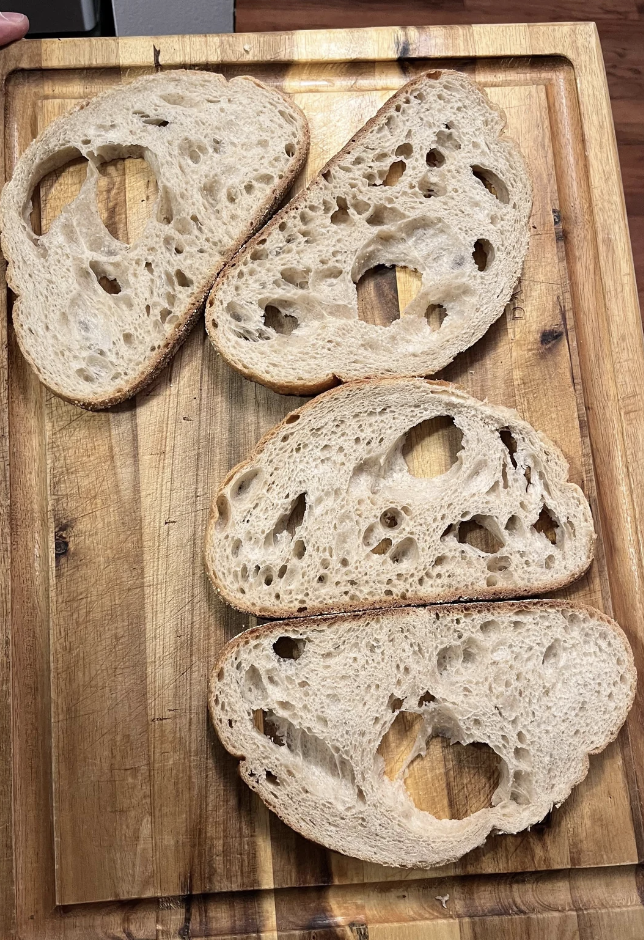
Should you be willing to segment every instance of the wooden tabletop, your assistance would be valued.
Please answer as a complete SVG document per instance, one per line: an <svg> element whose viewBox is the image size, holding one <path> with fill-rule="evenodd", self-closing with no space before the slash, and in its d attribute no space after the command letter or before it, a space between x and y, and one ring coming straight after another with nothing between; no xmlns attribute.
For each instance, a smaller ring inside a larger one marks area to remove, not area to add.
<svg viewBox="0 0 644 940"><path fill-rule="evenodd" d="M268 936L276 940L468 938L638 938L644 935L641 874L644 777L644 707L639 694L626 731L589 780L582 809L569 802L576 826L560 855L516 866L501 848L502 864L486 867L485 860L433 877L383 871L358 879L351 859L327 858L318 847L274 836L274 822L234 782L234 762L226 763L207 732L190 725L190 715L202 715L203 679L222 639L247 625L204 592L200 562L201 522L215 478L295 403L256 387L217 362L197 330L158 383L133 402L96 417L49 397L23 362L3 309L0 343L0 511L6 537L0 545L2 600L0 679L0 741L11 758L0 763L0 936L23 938ZM469 69L506 106L524 109L510 120L540 175L530 275L508 315L448 375L520 410L568 448L572 475L587 487L602 535L597 565L577 590L616 614L644 666L644 549L641 536L644 501L643 339L613 126L599 41L592 24L473 26L23 42L0 52L5 121L2 167L7 175L31 137L74 100L145 71L189 65L256 74L304 99L335 79L343 95L360 88L367 97L338 113L340 129L324 125L322 109L308 103L315 130L308 174L324 156L325 134L353 133L350 125L428 61ZM209 767L217 763L215 802L191 770L196 740ZM73 178L41 188L41 224ZM171 724L165 713L179 695L188 725ZM167 632L172 603L192 630ZM135 177L131 198L146 203L149 184ZM516 837L517 859L537 842ZM545 318L563 323L551 344ZM186 790L197 793L198 811L184 799ZM537 319L522 325L523 304ZM395 283L398 301L410 285ZM183 583L175 596L167 586Z"/></svg>

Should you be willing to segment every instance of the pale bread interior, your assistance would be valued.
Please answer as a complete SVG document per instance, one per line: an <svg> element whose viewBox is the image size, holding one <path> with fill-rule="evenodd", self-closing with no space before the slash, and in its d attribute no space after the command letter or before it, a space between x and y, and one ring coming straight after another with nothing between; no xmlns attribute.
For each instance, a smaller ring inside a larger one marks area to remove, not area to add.
<svg viewBox="0 0 644 940"><path fill-rule="evenodd" d="M224 746L241 759L240 775L276 814L303 835L339 852L391 866L428 867L452 862L483 842L492 831L515 833L540 821L588 772L588 755L603 749L616 735L633 701L636 677L631 648L617 624L590 608L546 601L417 608L275 623L244 633L226 646L212 675L209 704L213 722ZM436 734L461 743L483 742L500 757L500 781L489 806L462 819L440 819L415 806L404 784L412 761ZM401 712L422 717L415 743L393 779L387 776L379 745Z"/></svg>

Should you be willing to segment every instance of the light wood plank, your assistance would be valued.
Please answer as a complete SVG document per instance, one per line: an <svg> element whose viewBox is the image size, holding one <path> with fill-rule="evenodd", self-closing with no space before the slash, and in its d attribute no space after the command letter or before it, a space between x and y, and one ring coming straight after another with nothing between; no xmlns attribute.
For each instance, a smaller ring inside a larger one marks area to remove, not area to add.
<svg viewBox="0 0 644 940"><path fill-rule="evenodd" d="M89 415L53 396L48 396L47 426L50 499L50 523L55 542L52 575L52 671L55 827L58 864L58 901L66 902L64 884L70 879L79 886L73 900L95 899L97 886L103 899L120 895L119 870L125 865L124 874L136 895L152 892L150 779L147 740L147 699L145 686L137 681L137 670L145 661L142 628L141 506L136 455L136 412L131 404L102 415ZM40 188L41 231L46 232L61 209L76 196L85 177L86 166L76 160L44 180ZM123 202L125 171L122 165L102 194L115 237L127 238L127 223L119 207ZM40 112L40 130L74 105L74 100L46 99ZM88 565L94 576L88 581Z"/></svg>
<svg viewBox="0 0 644 940"><path fill-rule="evenodd" d="M458 921L445 920L436 922L429 926L425 924L406 924L376 925L369 927L369 940L461 940L461 933Z"/></svg>

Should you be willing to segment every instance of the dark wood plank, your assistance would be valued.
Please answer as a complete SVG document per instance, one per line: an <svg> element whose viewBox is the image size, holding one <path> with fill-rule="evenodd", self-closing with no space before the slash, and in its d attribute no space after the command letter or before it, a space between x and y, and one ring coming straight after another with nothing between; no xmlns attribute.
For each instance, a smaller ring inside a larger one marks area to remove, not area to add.
<svg viewBox="0 0 644 940"><path fill-rule="evenodd" d="M625 98L643 101L644 97L644 16L640 15L640 20L626 22L615 20L598 21L598 26L611 98ZM588 3L588 20L593 18L595 3Z"/></svg>
<svg viewBox="0 0 644 940"><path fill-rule="evenodd" d="M644 310L644 215L629 216L629 223L630 235L632 244L636 275L639 288L640 308Z"/></svg>
<svg viewBox="0 0 644 940"><path fill-rule="evenodd" d="M552 0L539 4L509 0L413 0L392 3L385 0L355 0L351 4L341 0L282 0L269 4L262 0L236 0L236 32L349 27L445 25L457 24L568 21L583 20L630 22L637 21L640 14L634 0L614 0L610 3L603 3L599 0L588 3L583 0Z"/></svg>
<svg viewBox="0 0 644 940"><path fill-rule="evenodd" d="M644 217L644 146L633 144L627 144L620 148L621 165L626 204L629 217Z"/></svg>

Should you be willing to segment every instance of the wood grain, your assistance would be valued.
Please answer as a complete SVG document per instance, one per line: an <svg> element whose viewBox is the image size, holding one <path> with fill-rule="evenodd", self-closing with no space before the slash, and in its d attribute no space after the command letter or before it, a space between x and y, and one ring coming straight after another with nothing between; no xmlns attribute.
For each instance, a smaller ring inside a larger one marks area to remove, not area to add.
<svg viewBox="0 0 644 940"><path fill-rule="evenodd" d="M212 409L215 391L226 384L223 372L212 373L208 347L195 340L187 346L155 388L128 414L137 428L109 434L112 451L87 458L87 485L73 471L76 447L68 459L51 450L50 478L73 480L73 491L54 503L54 528L88 511L86 528L74 533L72 550L55 586L57 618L85 636L78 648L93 677L98 714L77 717L77 683L86 688L81 669L67 667L67 643L54 640L54 700L60 715L55 774L59 899L65 903L116 897L262 886L267 876L277 885L383 877L378 867L333 867L323 849L312 849L280 823L270 822L271 852L276 856L267 872L254 861L237 869L226 863L227 854L250 860L248 852L231 852L231 846L245 839L241 813L218 815L222 795L231 792L227 777L217 788L221 798L210 805L212 764L198 713L204 699L207 668L223 642L220 610L212 609L201 566L200 545L210 494L218 481L264 430L293 406L292 402L243 383L252 395L256 414L265 402L271 410L258 428L249 405L241 407L230 425L232 404L244 391L219 396L219 410ZM507 110L510 132L519 138L535 181L533 235L521 285L521 318L514 315L447 370L445 375L479 395L516 407L561 445L571 463L571 477L592 493L592 476L584 466L570 343L574 345L573 316L565 323L566 259L558 259L555 214L559 211L545 90L541 84L515 86L513 82L489 92ZM489 871L570 865L583 851L588 864L636 860L625 771L616 750L611 772L581 790L580 800L553 816L546 847L541 833L492 843L459 864L460 871ZM148 755L139 768L146 782L116 782L120 824L107 832L90 825L80 835L74 821L79 801L68 784L79 775L90 788L82 818L100 821L104 794L92 785L96 768L102 780L106 766L131 766L116 729L128 728L126 746ZM128 580L113 591L122 602L131 594L138 621L115 609L112 630L105 630L102 600L110 597L109 566L98 564L108 580L96 580L92 619L78 604L76 583L87 585L92 569L78 558L115 558L128 537L121 520L127 518L136 529L131 556L120 568ZM342 144L349 129L341 125L335 134L326 123L330 109L323 94L301 91L312 81L311 69L294 68L285 81L311 119L316 162L322 163ZM362 285L361 310L382 328L403 312L397 281L410 293L410 273L383 270ZM416 472L436 474L450 464L450 436L419 431L409 459ZM351 124L362 123L387 92L377 91L380 80L390 86L397 78L389 69L362 77L366 93L358 96L352 89L361 68L345 69L344 81L351 81ZM120 699L122 714L109 699L101 708L102 687L122 687L118 642L132 631L149 639L126 658L130 686ZM603 601L598 565L566 593L598 605ZM93 423L74 422L79 451L88 452L98 435ZM410 791L425 805L433 802L432 784L417 773L409 778ZM127 480L104 479L97 488L97 466L136 468ZM454 773L450 753L440 754L443 773L432 777L439 790ZM480 774L475 760L463 765L464 794ZM63 449L70 443L65 421L48 435ZM75 860L92 854L98 837L104 857L78 867ZM129 851L130 865L113 874L108 858L120 859ZM604 838L590 841L583 819L592 819ZM87 767L79 766L75 750L81 741ZM462 795L446 810L459 812L467 798ZM126 501L121 508L109 496L114 490ZM108 643L107 651L94 641L97 631ZM499 81L498 73L488 72L481 81ZM579 817L570 822L570 806L578 806ZM105 677L105 662L111 663L116 674ZM129 223L123 217L120 233L125 237ZM229 762L219 754L216 768ZM105 752L106 738L115 750ZM208 447L214 436L220 447Z"/></svg>
<svg viewBox="0 0 644 940"><path fill-rule="evenodd" d="M249 621L222 606L209 590L198 557L210 494L223 473L249 450L261 433L297 404L244 381L219 362L198 330L156 384L136 401L103 415L88 415L45 395L9 337L7 411L4 506L9 515L11 558L0 554L0 573L11 563L11 617L3 625L11 645L13 682L0 670L0 735L12 716L12 779L0 775L0 835L13 849L0 857L4 909L0 927L9 936L14 920L21 937L159 936L380 937L566 937L639 936L644 930L639 871L629 865L641 852L642 704L639 699L626 735L592 761L588 779L538 832L496 839L445 872L402 874L344 858L307 843L276 820L237 780L234 764L210 732L204 705L207 672L221 644ZM574 478L587 490L604 538L590 574L567 592L618 612L641 664L642 464L625 456L641 453L643 426L639 393L644 357L609 108L595 33L588 27L517 26L303 34L21 43L1 53L5 81L6 172L43 123L78 99L154 66L221 64L231 74L248 71L293 93L312 119L313 148L302 182L409 76L442 55L475 76L507 111L511 132L522 140L536 184L530 253L520 291L487 336L445 372L475 393L515 407L563 446ZM409 784L418 799L442 799L445 814L470 812L489 791L485 759L468 760L438 740L432 774L415 771ZM122 239L132 239L154 198L154 184L144 166L128 159L110 168L101 194L105 219ZM372 289L368 305L386 317L401 315L415 287L413 273L388 271L387 291ZM74 167L41 185L39 213L45 224L78 184ZM443 430L410 456L419 472L436 472L455 446ZM149 894L151 900L84 906L71 903ZM568 56L538 62L529 55ZM522 870L520 882L502 873ZM18 891L12 904L12 866Z"/></svg>

